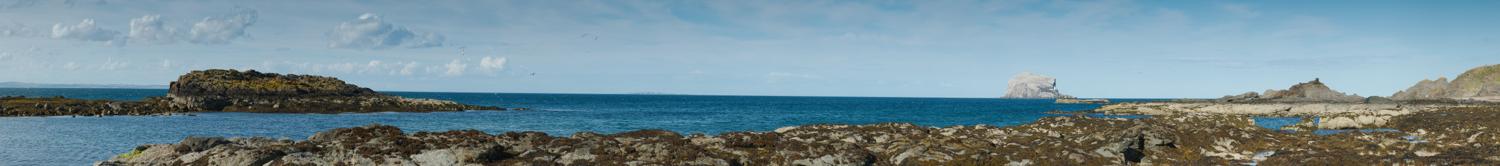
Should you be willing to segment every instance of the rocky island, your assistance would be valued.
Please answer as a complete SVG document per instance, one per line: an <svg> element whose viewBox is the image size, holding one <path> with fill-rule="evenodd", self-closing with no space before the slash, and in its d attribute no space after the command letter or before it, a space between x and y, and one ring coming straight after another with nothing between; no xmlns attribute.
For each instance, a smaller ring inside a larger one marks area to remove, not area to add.
<svg viewBox="0 0 1500 166"><path fill-rule="evenodd" d="M273 113L334 113L357 112L422 112L476 110L504 110L500 107L468 105L442 100L407 98L382 94L369 89L346 83L336 78L310 75L286 75L271 73L263 73L252 70L245 71L213 69L187 73L171 83L166 96L152 97L140 101L85 100L56 97L43 98L11 97L0 98L0 116L131 115L144 115L201 112L250 112Z"/></svg>
<svg viewBox="0 0 1500 166"><path fill-rule="evenodd" d="M1008 85L1003 98L1048 98L1046 99L1069 97L1064 95L1056 89L1056 78L1028 72L1022 72L1012 77L1007 83Z"/></svg>
<svg viewBox="0 0 1500 166"><path fill-rule="evenodd" d="M1100 104L1110 102L1106 99L1082 99L1063 94L1056 88L1056 78L1048 76L1027 72L1022 72L1012 77L1008 82L1006 92L1001 98L1036 99L1054 99L1056 104Z"/></svg>

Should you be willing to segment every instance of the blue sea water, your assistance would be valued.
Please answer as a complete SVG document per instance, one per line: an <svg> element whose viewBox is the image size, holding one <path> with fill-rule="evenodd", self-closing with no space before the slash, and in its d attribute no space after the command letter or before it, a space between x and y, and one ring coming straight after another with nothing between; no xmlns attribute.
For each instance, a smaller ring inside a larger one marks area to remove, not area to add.
<svg viewBox="0 0 1500 166"><path fill-rule="evenodd" d="M186 136L258 136L302 140L317 132L335 128L354 127L377 123L398 126L407 132L475 129L493 134L514 131L538 131L560 136L581 132L613 133L641 129L664 129L689 134L695 133L714 134L736 131L767 131L786 126L814 124L866 124L898 122L937 127L982 124L1005 126L1029 123L1046 116L1065 116L1043 113L1052 110L1071 111L1094 109L1098 104L1053 104L1051 100L963 98L813 97L646 95L480 93L387 92L399 96L450 100L471 104L531 108L527 111L479 111L420 113L296 114L222 113L198 113L193 116L22 117L0 117L0 165L86 165L130 150L138 145L175 143ZM165 94L165 90L155 89L0 89L0 96L59 96L94 99L136 100ZM1146 101L1141 99L1111 99L1117 101Z"/></svg>

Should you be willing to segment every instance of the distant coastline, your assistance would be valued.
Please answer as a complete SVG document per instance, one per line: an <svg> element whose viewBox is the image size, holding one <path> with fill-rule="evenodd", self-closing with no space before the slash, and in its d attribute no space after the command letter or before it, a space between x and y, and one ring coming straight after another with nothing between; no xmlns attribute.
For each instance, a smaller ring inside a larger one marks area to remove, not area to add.
<svg viewBox="0 0 1500 166"><path fill-rule="evenodd" d="M101 89L168 89L168 85L144 85L122 84L62 84L42 83L20 82L6 81L8 82L0 82L0 88L48 88L71 89L86 89L90 88Z"/></svg>

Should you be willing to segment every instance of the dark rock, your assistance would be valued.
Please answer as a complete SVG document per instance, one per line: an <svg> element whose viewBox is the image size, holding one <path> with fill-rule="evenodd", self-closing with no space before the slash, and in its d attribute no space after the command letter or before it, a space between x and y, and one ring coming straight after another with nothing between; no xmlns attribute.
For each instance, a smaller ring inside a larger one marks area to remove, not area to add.
<svg viewBox="0 0 1500 166"><path fill-rule="evenodd" d="M182 153L197 152L204 151L219 145L231 143L224 138L220 137L194 137L190 136L180 141L177 145L176 151Z"/></svg>
<svg viewBox="0 0 1500 166"><path fill-rule="evenodd" d="M1366 103L1377 104L1381 104L1396 103L1395 101L1389 98L1377 96L1369 96L1371 97L1367 97L1364 101Z"/></svg>

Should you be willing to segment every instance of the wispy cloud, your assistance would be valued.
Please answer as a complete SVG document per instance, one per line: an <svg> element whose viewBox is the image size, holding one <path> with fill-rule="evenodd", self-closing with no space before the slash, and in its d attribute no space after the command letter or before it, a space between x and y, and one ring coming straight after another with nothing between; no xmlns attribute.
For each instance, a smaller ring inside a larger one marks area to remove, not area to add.
<svg viewBox="0 0 1500 166"><path fill-rule="evenodd" d="M53 26L51 36L49 37L61 39L69 39L89 41L96 41L107 42L111 44L123 44L120 35L119 31L103 29L97 25L93 19L85 19L76 24L66 25L60 23Z"/></svg>
<svg viewBox="0 0 1500 166"><path fill-rule="evenodd" d="M367 49L383 49L396 47L409 48L435 47L442 46L445 39L442 35L434 33L411 30L403 26L394 25L385 21L378 15L371 13L365 13L356 20L341 23L328 33L329 42L328 46L332 48Z"/></svg>
<svg viewBox="0 0 1500 166"><path fill-rule="evenodd" d="M176 29L168 26L161 20L159 15L148 15L138 18L130 20L130 30L127 37L130 42L140 42L147 43L164 44L176 42L177 39L180 35Z"/></svg>
<svg viewBox="0 0 1500 166"><path fill-rule="evenodd" d="M1255 18L1260 16L1262 14L1254 9L1253 10L1250 6L1242 4L1222 4L1219 8L1224 11L1236 16L1244 18Z"/></svg>
<svg viewBox="0 0 1500 166"><path fill-rule="evenodd" d="M464 63L463 63L459 60L455 59L442 67L446 70L443 73L444 76L456 76L463 75L468 65Z"/></svg>
<svg viewBox="0 0 1500 166"><path fill-rule="evenodd" d="M237 39L245 38L247 28L255 24L259 18L259 11L248 8L235 8L231 14L219 16L207 17L193 24L191 31L189 33L188 39L194 43L205 44L225 44Z"/></svg>

